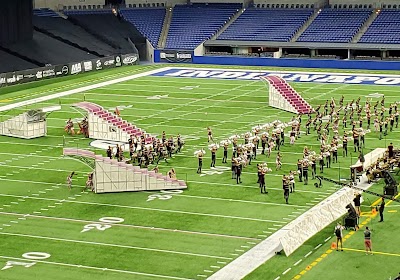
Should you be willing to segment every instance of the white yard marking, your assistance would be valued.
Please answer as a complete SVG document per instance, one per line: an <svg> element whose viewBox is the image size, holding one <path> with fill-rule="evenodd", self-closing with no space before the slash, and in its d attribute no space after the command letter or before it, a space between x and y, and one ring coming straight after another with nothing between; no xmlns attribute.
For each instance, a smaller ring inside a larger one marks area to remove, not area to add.
<svg viewBox="0 0 400 280"><path fill-rule="evenodd" d="M167 253L170 254L185 255L204 258L224 259L231 260L227 257L210 255L193 253L159 249L153 248L142 247L134 246L122 245L107 243L95 242L69 239L50 237L46 236L32 235L24 234L10 233L6 233L2 232L1 235L16 236L29 238L38 239L57 241L72 243L95 245L108 247L112 247L130 249L147 251Z"/></svg>
<svg viewBox="0 0 400 280"><path fill-rule="evenodd" d="M109 268L103 268L90 266L73 264L45 261L39 260L35 260L35 262L45 264L58 266L71 267L83 269L94 270L104 271L129 274L136 275L167 279L182 280L192 280L194 279L185 278L156 274L146 273L131 271L122 270ZM0 256L0 258L11 260L26 261L26 259L22 258L18 258L7 256Z"/></svg>
<svg viewBox="0 0 400 280"><path fill-rule="evenodd" d="M260 240L256 238L238 236L219 234L203 232L193 231L189 231L173 229L154 227L146 226L142 226L127 224L115 224L112 226L117 226L129 228L133 228L149 230L154 230L161 231L179 233L186 234L205 235L203 236L217 237L237 239L250 240ZM6 212L0 212L0 214L4 215L21 216L33 218L53 220L66 221L82 223L86 224L93 223L103 223L96 221L85 220L79 219L75 219L58 217L44 216L37 216L29 214L21 214ZM36 214L40 214L42 212L36 212L38 213L32 212ZM255 244L257 243L251 242Z"/></svg>
<svg viewBox="0 0 400 280"><path fill-rule="evenodd" d="M294 266L296 266L303 261L302 260L301 258L300 260L295 263Z"/></svg>
<svg viewBox="0 0 400 280"><path fill-rule="evenodd" d="M304 257L306 258L312 254L312 251L311 251L307 253Z"/></svg>
<svg viewBox="0 0 400 280"><path fill-rule="evenodd" d="M283 272L282 275L284 275L290 271L292 269L290 268L289 268Z"/></svg>

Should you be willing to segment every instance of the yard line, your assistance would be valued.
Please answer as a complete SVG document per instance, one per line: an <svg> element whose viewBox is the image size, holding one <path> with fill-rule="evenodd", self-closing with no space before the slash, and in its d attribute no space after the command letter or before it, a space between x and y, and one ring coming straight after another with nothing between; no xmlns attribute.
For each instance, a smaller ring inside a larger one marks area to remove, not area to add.
<svg viewBox="0 0 400 280"><path fill-rule="evenodd" d="M38 103L41 102L63 97L77 93L85 92L85 91L110 85L146 76L157 73L161 71L165 71L167 68L161 68L157 69L123 77L108 81L106 81L91 85L89 85L75 89L70 90L56 93L35 98L3 106L0 107L0 112L7 111L17 108Z"/></svg>
<svg viewBox="0 0 400 280"><path fill-rule="evenodd" d="M189 278L184 278L171 276L156 274L147 273L131 271L122 270L109 268L104 268L91 266L72 264L56 262L45 261L41 260L35 260L36 263L39 263L53 265L70 267L86 269L97 270L102 271L103 274L105 271L109 272L113 272L129 274L144 276L154 277L161 278L169 279L182 280L194 280ZM0 258L12 260L25 261L27 260L23 258L18 258L6 256L0 256Z"/></svg>
<svg viewBox="0 0 400 280"><path fill-rule="evenodd" d="M122 245L107 243L96 242L70 239L59 238L44 236L34 235L11 233L0 232L1 235L14 236L31 238L56 241L60 241L70 243L87 244L92 245L96 245L108 247L112 247L130 249L148 251L165 253L169 254L186 255L190 256L206 258L221 259L230 260L231 258L221 256L217 256L202 254L193 253L176 251L159 249L142 247L125 245Z"/></svg>
<svg viewBox="0 0 400 280"><path fill-rule="evenodd" d="M214 214L208 213L194 212L175 210L162 209L158 208L153 208L134 206L121 205L104 203L100 203L80 201L75 201L67 200L64 202L83 204L103 206L110 207L126 208L131 209L136 209L150 211L164 212L171 213L184 214L202 216L214 217L221 218L232 219L245 220L265 222L272 223L276 223L287 224L284 222L266 219L253 218L247 217L243 217L227 215Z"/></svg>
<svg viewBox="0 0 400 280"><path fill-rule="evenodd" d="M237 186L237 184L231 184L211 182L199 181L195 181L189 180L185 182L201 184L215 185L222 186L220 185L227 186ZM307 193L320 194L321 192L316 191L300 190L296 190L296 192L302 192ZM240 185L240 187L250 188L259 189L259 187L257 186L244 185ZM280 188L275 188L267 187L268 190L276 190L282 192L282 189ZM308 208L305 206L291 205L297 207ZM332 193L327 193L327 195L331 194ZM280 174L279 176L281 176ZM288 206L290 206L289 204Z"/></svg>
<svg viewBox="0 0 400 280"><path fill-rule="evenodd" d="M271 205L280 206L284 206L288 207L291 206L303 208L307 208L309 207L297 205L292 205L276 203L268 202L263 202L253 201L234 199L225 198L213 197L209 197L190 195L178 194L174 194L174 197L184 197L201 199L212 200L226 201L235 202L249 203L254 204ZM154 192L145 192L148 193L154 194Z"/></svg>
<svg viewBox="0 0 400 280"><path fill-rule="evenodd" d="M238 236L219 234L210 233L204 232L190 231L174 229L163 228L146 226L142 226L127 224L113 224L113 226L130 228L134 228L150 230L155 231L164 231L177 233L192 234L209 236L214 237L218 237L238 239L251 240L260 240L256 238ZM46 219L53 220L68 221L82 223L86 224L93 223L106 224L110 223L105 223L98 221L94 221L78 219L67 218L36 215L27 214L23 214L8 212L0 212L0 214L6 215L19 216L27 217L31 218Z"/></svg>

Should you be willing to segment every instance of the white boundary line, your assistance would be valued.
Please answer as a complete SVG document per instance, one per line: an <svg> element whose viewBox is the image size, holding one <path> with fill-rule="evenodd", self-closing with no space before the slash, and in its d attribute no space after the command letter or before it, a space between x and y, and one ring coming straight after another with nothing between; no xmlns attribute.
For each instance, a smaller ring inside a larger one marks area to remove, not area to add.
<svg viewBox="0 0 400 280"><path fill-rule="evenodd" d="M0 235L13 236L32 238L36 239L40 239L65 242L82 244L97 245L101 246L121 248L139 250L157 252L171 254L184 255L197 257L217 259L232 260L228 257L217 256L202 254L175 251L151 248L142 247L125 245L120 245L108 243L95 242L91 241L86 241L70 239L58 238L45 236L33 235L13 233L0 232Z"/></svg>
<svg viewBox="0 0 400 280"><path fill-rule="evenodd" d="M170 276L155 274L138 272L122 270L109 268L103 268L90 266L82 265L71 264L56 262L45 261L39 260L34 260L34 262L38 263L70 267L87 269L98 270L112 272L124 273L129 274L145 276L161 278L169 279L184 280L192 280L194 279ZM0 258L12 260L25 261L26 263L27 259L23 258L19 258L6 256L0 256Z"/></svg>
<svg viewBox="0 0 400 280"><path fill-rule="evenodd" d="M0 112L9 110L24 106L35 104L44 101L50 100L61 97L83 92L85 91L94 89L114 84L151 75L156 73L165 71L169 69L169 67L165 67L167 68L162 68L141 73L132 75L111 80L91 85L86 86L79 88L61 92L53 94L32 99L19 102L6 105L0 107Z"/></svg>

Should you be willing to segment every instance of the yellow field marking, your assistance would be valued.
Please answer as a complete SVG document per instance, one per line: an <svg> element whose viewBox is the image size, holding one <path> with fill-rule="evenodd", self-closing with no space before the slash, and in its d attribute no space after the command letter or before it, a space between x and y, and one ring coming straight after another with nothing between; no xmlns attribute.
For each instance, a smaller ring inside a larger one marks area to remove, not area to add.
<svg viewBox="0 0 400 280"><path fill-rule="evenodd" d="M390 213L396 213L398 211L396 210L390 210L386 212Z"/></svg>
<svg viewBox="0 0 400 280"><path fill-rule="evenodd" d="M315 260L303 270L292 279L298 279L313 267L317 264L324 258L326 258L329 254L333 252L332 248L328 250ZM371 219L377 216L377 215L376 211L374 215L374 213L370 213L368 216L368 218L359 225L359 230L369 223ZM396 256L400 257L400 254L387 253L383 252L373 252L374 254L378 254L392 256ZM352 231L347 234L347 235L343 237L343 242L347 239L351 237L356 232ZM366 251L362 250L347 248L343 248L343 250L361 252L366 253L364 252ZM381 202L381 198L379 198L370 205L373 207L377 205ZM386 203L386 206L390 204L394 200L391 200ZM395 199L399 197L400 193L395 197ZM397 210L389 210L392 211L396 211L397 213ZM361 212L363 213L367 213L369 212Z"/></svg>
<svg viewBox="0 0 400 280"><path fill-rule="evenodd" d="M12 99L4 99L0 100L1 103L4 103L12 101Z"/></svg>
<svg viewBox="0 0 400 280"><path fill-rule="evenodd" d="M400 257L400 254L392 253L383 252L379 252L373 251L373 254L382 255L391 256ZM365 250L356 249L348 248L343 248L343 250L347 251L351 251L365 253Z"/></svg>

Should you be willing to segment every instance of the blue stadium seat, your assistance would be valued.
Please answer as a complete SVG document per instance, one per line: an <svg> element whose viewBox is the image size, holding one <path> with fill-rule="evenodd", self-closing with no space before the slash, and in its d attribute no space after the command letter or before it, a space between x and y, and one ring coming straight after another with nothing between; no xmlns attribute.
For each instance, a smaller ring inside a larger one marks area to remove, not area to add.
<svg viewBox="0 0 400 280"><path fill-rule="evenodd" d="M357 9L323 9L306 30L302 34L297 41L300 42L326 42L347 43L351 41L351 40L371 14L373 10Z"/></svg>
<svg viewBox="0 0 400 280"><path fill-rule="evenodd" d="M157 47L159 39L161 33L166 12L165 8L140 8L136 9L121 9L121 14L125 20L133 24L139 31L144 36L149 40L154 47Z"/></svg>
<svg viewBox="0 0 400 280"><path fill-rule="evenodd" d="M240 4L194 4L190 5L178 5L174 8L170 27L167 38L166 47L168 49L194 49L202 42L210 38L241 8Z"/></svg>
<svg viewBox="0 0 400 280"><path fill-rule="evenodd" d="M289 41L297 31L307 20L313 13L313 9L269 9L249 8L218 37L218 39L225 40L265 41L280 41L285 42Z"/></svg>
<svg viewBox="0 0 400 280"><path fill-rule="evenodd" d="M359 43L377 43L396 44L400 44L400 10L382 10L377 17L364 34L360 39Z"/></svg>

